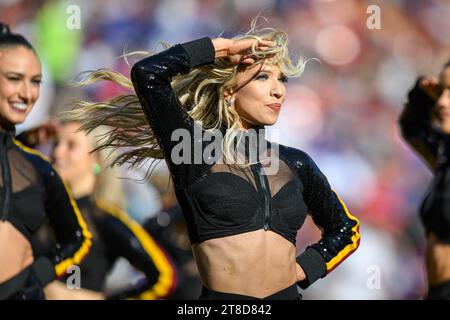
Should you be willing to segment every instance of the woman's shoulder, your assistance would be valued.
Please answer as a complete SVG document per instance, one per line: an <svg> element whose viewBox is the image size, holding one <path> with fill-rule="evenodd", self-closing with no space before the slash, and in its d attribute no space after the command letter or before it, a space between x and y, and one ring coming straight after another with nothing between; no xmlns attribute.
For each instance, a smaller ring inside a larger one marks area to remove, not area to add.
<svg viewBox="0 0 450 320"><path fill-rule="evenodd" d="M279 152L281 158L284 159L297 168L297 169L306 166L315 166L315 164L313 160L308 153L298 148L296 148L280 144L275 144L278 146Z"/></svg>
<svg viewBox="0 0 450 320"><path fill-rule="evenodd" d="M57 173L52 165L50 160L40 152L36 150L26 146L16 139L14 139L13 142L16 148L35 168L37 170L42 174L47 173Z"/></svg>
<svg viewBox="0 0 450 320"><path fill-rule="evenodd" d="M286 161L290 167L294 169L298 175L304 185L309 185L313 183L317 184L318 183L322 186L328 188L329 184L326 177L308 153L304 151L297 148L279 145L279 149L280 159Z"/></svg>
<svg viewBox="0 0 450 320"><path fill-rule="evenodd" d="M131 218L128 213L123 210L114 204L100 198L94 197L90 199L90 200L97 219L102 225L102 229L108 233L118 235L116 234L121 234L127 229L132 231L138 227L138 223Z"/></svg>

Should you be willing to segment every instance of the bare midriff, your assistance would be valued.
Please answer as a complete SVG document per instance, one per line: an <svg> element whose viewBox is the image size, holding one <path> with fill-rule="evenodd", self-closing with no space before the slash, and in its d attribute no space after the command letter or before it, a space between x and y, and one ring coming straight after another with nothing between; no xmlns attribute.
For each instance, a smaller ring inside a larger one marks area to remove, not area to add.
<svg viewBox="0 0 450 320"><path fill-rule="evenodd" d="M31 245L27 239L23 236L21 232L14 227L9 221L0 221L0 284L10 279L22 271L28 266L33 263L33 254Z"/></svg>
<svg viewBox="0 0 450 320"><path fill-rule="evenodd" d="M426 267L427 271L428 281L431 286L435 286L447 281L450 281L450 244L441 242L437 239L435 235L431 233L428 236L426 256Z"/></svg>
<svg viewBox="0 0 450 320"><path fill-rule="evenodd" d="M192 246L202 282L208 289L221 292L240 294L254 297L263 298L271 295L290 286L296 282L296 250L293 244L278 234L271 231L265 231L259 230L221 238L211 239Z"/></svg>

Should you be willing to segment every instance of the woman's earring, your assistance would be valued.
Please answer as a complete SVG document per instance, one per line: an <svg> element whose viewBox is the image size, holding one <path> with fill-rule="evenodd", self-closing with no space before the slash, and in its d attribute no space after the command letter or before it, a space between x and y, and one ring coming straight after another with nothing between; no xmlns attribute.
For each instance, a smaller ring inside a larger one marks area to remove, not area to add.
<svg viewBox="0 0 450 320"><path fill-rule="evenodd" d="M234 97L227 99L228 108L234 107Z"/></svg>
<svg viewBox="0 0 450 320"><path fill-rule="evenodd" d="M96 163L95 162L92 166L92 172L96 177L99 173L100 175L101 169L101 168L100 164Z"/></svg>

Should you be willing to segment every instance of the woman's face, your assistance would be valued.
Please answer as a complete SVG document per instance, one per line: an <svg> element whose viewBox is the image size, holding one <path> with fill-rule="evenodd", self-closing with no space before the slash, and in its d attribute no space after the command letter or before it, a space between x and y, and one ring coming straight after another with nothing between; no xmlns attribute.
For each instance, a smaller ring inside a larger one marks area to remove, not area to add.
<svg viewBox="0 0 450 320"><path fill-rule="evenodd" d="M33 107L39 96L40 83L42 78L41 71L41 65L35 53L31 50L23 46L19 45L17 46L0 48L0 126L9 126L19 124L25 121L26 117Z"/></svg>
<svg viewBox="0 0 450 320"><path fill-rule="evenodd" d="M78 123L67 123L60 126L57 131L56 145L53 152L53 159L55 165L63 179L73 186L79 181L84 181L85 178L93 176L93 166L96 161L95 154L89 152L94 148L83 131L77 131L80 126Z"/></svg>
<svg viewBox="0 0 450 320"><path fill-rule="evenodd" d="M438 99L436 101L436 105L438 117L440 124L442 129L445 133L450 134L450 67L446 67L442 72L440 76L440 82L439 80L440 87Z"/></svg>
<svg viewBox="0 0 450 320"><path fill-rule="evenodd" d="M281 107L285 99L286 93L285 83L287 79L281 72L278 66L266 62L261 65L254 65L239 72L237 76L237 90L233 95L235 108L237 112L242 118L242 126L247 130L255 125L272 125L277 121Z"/></svg>

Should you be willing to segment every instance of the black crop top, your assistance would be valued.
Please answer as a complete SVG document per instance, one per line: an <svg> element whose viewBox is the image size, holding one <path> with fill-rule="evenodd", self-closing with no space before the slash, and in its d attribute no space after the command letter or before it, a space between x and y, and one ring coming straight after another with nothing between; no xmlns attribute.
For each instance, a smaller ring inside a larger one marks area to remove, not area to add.
<svg viewBox="0 0 450 320"><path fill-rule="evenodd" d="M359 246L359 222L347 210L313 161L305 152L292 148L268 142L260 134L265 129L262 125L249 133L257 140L256 145L260 147L262 138L267 144L267 151L276 155L275 161L280 165L276 173L265 174L271 165L259 162L246 169L238 170L220 162L220 154L215 154L199 164L194 157L181 153L179 149L180 138L171 138L175 129L186 129L190 134L190 142L191 150L207 150L212 140L198 138L198 132L204 133L199 124L195 122L182 107L171 86L172 77L182 73L187 73L194 67L214 63L215 51L210 38L203 38L172 47L160 53L144 59L134 65L131 72L132 81L149 123L156 136L170 170L176 195L188 225L189 236L192 244L215 238L224 237L260 229L271 230L279 234L295 245L297 231L302 226L307 213L311 214L315 223L323 229L323 237L319 242L308 247L306 251L296 258L308 277L299 285L304 288L332 270ZM180 153L181 157L188 160L180 163L172 161L172 154ZM225 133L226 127L221 126L221 134Z"/></svg>
<svg viewBox="0 0 450 320"><path fill-rule="evenodd" d="M408 94L408 100L402 113L399 121L401 132L406 141L422 156L434 173L434 175L425 197L420 207L420 216L427 233L433 232L439 240L443 242L450 243L450 166L449 158L450 154L450 136L445 134L441 131L433 126L431 116L435 103L427 94L419 88L420 77L413 88Z"/></svg>
<svg viewBox="0 0 450 320"><path fill-rule="evenodd" d="M56 276L60 277L65 274L67 268L72 265L80 263L88 252L91 245L91 235L82 216L64 183L48 161L37 151L27 148L14 138L15 130L6 131L0 128L0 161L1 165L0 186L0 216L2 221L8 221L16 228L33 244L32 236L47 218L56 238L57 244L48 258L39 257L41 261L46 258L47 263L40 264L47 270L39 270L39 274L45 277L45 282L49 282Z"/></svg>

